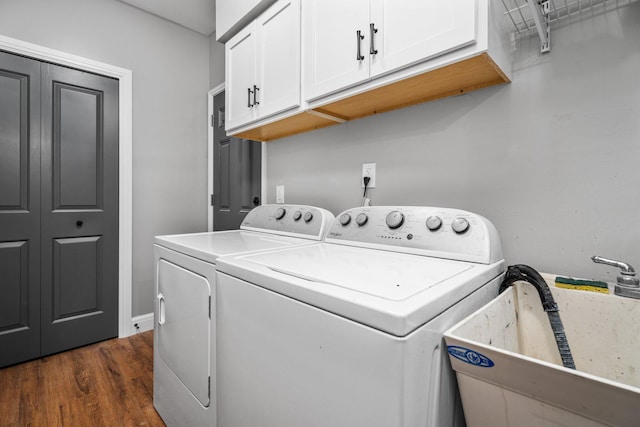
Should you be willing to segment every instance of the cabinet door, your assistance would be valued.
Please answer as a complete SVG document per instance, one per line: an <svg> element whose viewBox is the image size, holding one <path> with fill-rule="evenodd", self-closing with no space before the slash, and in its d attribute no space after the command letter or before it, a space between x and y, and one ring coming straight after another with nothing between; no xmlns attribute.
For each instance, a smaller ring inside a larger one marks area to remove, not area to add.
<svg viewBox="0 0 640 427"><path fill-rule="evenodd" d="M254 118L253 95L253 88L256 83L255 68L256 34L254 22L252 23L227 42L225 48L226 70L226 89L227 93L226 106L226 126L228 131L249 122Z"/></svg>
<svg viewBox="0 0 640 427"><path fill-rule="evenodd" d="M373 37L373 49L378 51L371 55L371 77L375 76L423 61L475 42L476 38L476 0L457 0L453 1L431 0L371 0L371 22L377 30ZM370 29L367 27L367 52L371 49Z"/></svg>
<svg viewBox="0 0 640 427"><path fill-rule="evenodd" d="M314 99L366 80L369 76L369 56L367 48L369 41L369 0L306 0L303 6L303 26L304 38L303 45L305 61L304 76L305 100ZM357 59L358 45L361 45L361 54L365 59ZM360 31L364 39L357 40L357 31Z"/></svg>
<svg viewBox="0 0 640 427"><path fill-rule="evenodd" d="M262 118L300 105L300 0L284 0L278 2L264 13L256 20L257 48L257 87L258 93L256 94L258 117Z"/></svg>

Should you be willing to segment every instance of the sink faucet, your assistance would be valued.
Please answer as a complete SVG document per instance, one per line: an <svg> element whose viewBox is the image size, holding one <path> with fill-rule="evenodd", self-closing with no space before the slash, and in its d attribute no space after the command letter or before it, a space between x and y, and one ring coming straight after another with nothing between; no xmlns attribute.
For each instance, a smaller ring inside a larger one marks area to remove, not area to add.
<svg viewBox="0 0 640 427"><path fill-rule="evenodd" d="M620 268L621 270L620 274L617 278L617 282L614 291L616 295L638 299L640 299L640 280L635 275L635 271L632 266L627 263L609 259L598 256L594 256L590 259L596 263L604 264Z"/></svg>

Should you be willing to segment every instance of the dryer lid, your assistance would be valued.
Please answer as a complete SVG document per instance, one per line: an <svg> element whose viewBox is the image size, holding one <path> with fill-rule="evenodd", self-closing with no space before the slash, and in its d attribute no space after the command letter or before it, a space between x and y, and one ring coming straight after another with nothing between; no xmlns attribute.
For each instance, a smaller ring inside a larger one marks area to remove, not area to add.
<svg viewBox="0 0 640 427"><path fill-rule="evenodd" d="M247 253L276 249L301 244L310 244L310 240L251 231L239 230L161 236L155 237L155 243L168 248L214 264L219 256L234 254Z"/></svg>

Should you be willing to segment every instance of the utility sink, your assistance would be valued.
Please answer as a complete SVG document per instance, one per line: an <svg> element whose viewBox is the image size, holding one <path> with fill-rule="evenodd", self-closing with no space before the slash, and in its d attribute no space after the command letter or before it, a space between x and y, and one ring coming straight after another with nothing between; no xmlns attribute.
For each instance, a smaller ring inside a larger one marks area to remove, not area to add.
<svg viewBox="0 0 640 427"><path fill-rule="evenodd" d="M554 287L555 276L543 275L549 286L559 307L561 317L577 370L563 367L550 325L535 288L527 283L519 282L482 308L446 332L445 337L452 366L456 373L468 427L489 427L512 426L522 427L569 426L574 427L609 426L640 427L640 300L592 292Z"/></svg>

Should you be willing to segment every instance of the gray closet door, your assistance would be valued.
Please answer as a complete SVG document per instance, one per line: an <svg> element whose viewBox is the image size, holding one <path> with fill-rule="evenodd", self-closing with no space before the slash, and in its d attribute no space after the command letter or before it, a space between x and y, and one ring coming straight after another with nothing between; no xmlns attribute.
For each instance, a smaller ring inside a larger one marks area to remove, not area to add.
<svg viewBox="0 0 640 427"><path fill-rule="evenodd" d="M40 353L40 127L40 64L32 60L0 52L0 367L37 357Z"/></svg>
<svg viewBox="0 0 640 427"><path fill-rule="evenodd" d="M42 64L42 227L41 231L42 253L41 282L42 314L41 355L49 354L117 336L118 316L118 80L49 64Z"/></svg>
<svg viewBox="0 0 640 427"><path fill-rule="evenodd" d="M261 177L261 143L254 141L226 136L224 116L225 96L223 91L214 97L214 160L214 185L213 222L214 230L220 230L237 229L248 212L260 203Z"/></svg>

